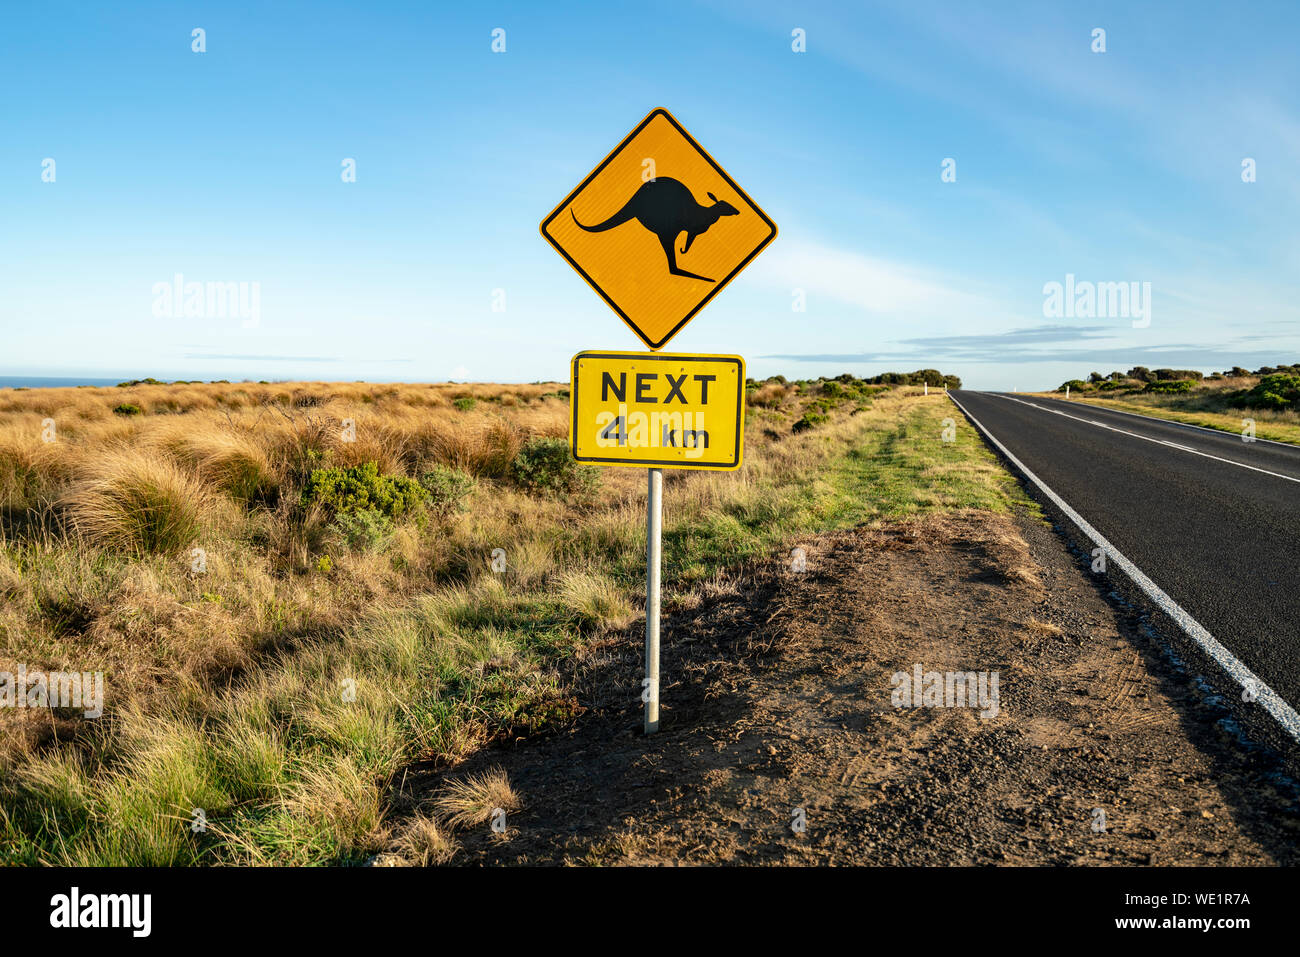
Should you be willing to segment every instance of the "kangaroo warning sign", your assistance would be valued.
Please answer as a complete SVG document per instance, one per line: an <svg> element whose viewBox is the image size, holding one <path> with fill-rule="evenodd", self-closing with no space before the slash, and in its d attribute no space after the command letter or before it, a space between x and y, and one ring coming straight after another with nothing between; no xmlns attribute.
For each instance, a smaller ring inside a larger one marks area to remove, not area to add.
<svg viewBox="0 0 1300 957"><path fill-rule="evenodd" d="M661 348L778 234L775 224L665 109L654 109L541 224L542 234L653 351Z"/></svg>
<svg viewBox="0 0 1300 957"><path fill-rule="evenodd" d="M571 363L571 451L578 461L608 465L665 468L733 470L741 466L743 451L745 371L742 357L687 354L595 351L576 354Z"/></svg>

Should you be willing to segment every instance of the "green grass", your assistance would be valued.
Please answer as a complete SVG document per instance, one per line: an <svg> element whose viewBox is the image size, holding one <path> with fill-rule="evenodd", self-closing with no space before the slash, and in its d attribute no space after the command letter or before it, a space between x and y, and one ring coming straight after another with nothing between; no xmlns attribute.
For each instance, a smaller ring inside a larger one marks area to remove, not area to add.
<svg viewBox="0 0 1300 957"><path fill-rule="evenodd" d="M759 556L795 536L850 527L868 522L901 518L940 509L970 508L1004 512L1015 503L1036 511L1015 480L999 464L953 405L941 396L911 399L906 407L864 421L864 427L812 475L774 484L751 502L745 502L711 514L690 516L665 528L665 582L701 580L730 563ZM944 420L952 419L956 426L953 443L943 442Z"/></svg>

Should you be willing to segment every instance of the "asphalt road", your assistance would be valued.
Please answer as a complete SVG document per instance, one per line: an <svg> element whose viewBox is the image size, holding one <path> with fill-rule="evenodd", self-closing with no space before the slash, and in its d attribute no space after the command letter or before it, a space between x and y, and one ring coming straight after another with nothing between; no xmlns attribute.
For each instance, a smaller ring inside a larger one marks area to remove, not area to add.
<svg viewBox="0 0 1300 957"><path fill-rule="evenodd" d="M1261 441L1246 444L1239 435L1207 431L1113 411L1082 403L1028 396L959 390L952 393L959 403L1015 456L1293 708L1300 709L1300 448Z"/></svg>

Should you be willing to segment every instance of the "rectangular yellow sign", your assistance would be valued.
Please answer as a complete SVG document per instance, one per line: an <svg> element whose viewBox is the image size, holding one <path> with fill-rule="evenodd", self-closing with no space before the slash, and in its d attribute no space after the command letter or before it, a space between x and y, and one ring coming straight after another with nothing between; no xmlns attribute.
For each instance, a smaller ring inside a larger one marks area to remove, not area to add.
<svg viewBox="0 0 1300 957"><path fill-rule="evenodd" d="M606 465L694 469L735 470L742 464L745 396L745 369L742 357L689 354L594 351L574 355L571 366L571 450L577 461Z"/></svg>

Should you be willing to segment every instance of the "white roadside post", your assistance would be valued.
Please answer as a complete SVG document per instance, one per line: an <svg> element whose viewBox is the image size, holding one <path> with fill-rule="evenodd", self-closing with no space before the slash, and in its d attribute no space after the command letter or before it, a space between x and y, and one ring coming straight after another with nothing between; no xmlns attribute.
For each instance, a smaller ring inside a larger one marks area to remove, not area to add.
<svg viewBox="0 0 1300 957"><path fill-rule="evenodd" d="M661 589L662 515L662 469L652 468L648 472L647 527L647 572L645 646L645 688L644 732L648 735L656 733L659 728L660 601Z"/></svg>

